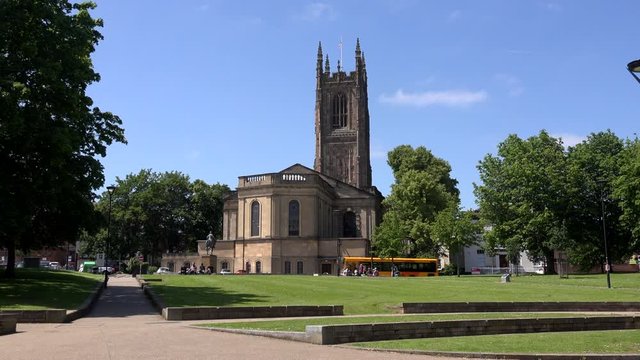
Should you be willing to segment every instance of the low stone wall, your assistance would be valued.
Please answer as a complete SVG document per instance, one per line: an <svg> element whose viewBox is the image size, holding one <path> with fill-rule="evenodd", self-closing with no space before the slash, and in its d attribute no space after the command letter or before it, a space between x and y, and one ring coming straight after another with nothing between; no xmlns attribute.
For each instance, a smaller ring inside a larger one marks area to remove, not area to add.
<svg viewBox="0 0 640 360"><path fill-rule="evenodd" d="M582 311L627 312L640 312L640 302L465 302L461 303L403 303L403 312L408 314L411 313L449 313L472 312L545 312L556 311L569 312Z"/></svg>
<svg viewBox="0 0 640 360"><path fill-rule="evenodd" d="M608 330L640 329L640 317L585 317L583 318L559 318L525 319L466 320L422 322L388 323L357 325L336 325L322 326L314 325L306 327L307 340L312 343L326 345L356 342L442 337L520 333L575 331Z"/></svg>
<svg viewBox="0 0 640 360"><path fill-rule="evenodd" d="M162 309L162 316L167 320L198 320L221 319L250 318L296 317L317 316L336 316L343 315L343 305L329 305L327 306L281 306L259 307L167 307Z"/></svg>
<svg viewBox="0 0 640 360"><path fill-rule="evenodd" d="M16 332L17 318L16 316L8 314L0 314L0 335L2 335L11 334Z"/></svg>
<svg viewBox="0 0 640 360"><path fill-rule="evenodd" d="M83 317L87 315L93 307L99 298L102 293L104 289L104 285L101 281L95 288L93 292L83 303L79 308L75 310L67 311L65 317L64 322L71 322Z"/></svg>
<svg viewBox="0 0 640 360"><path fill-rule="evenodd" d="M12 315L16 318L18 323L64 323L66 316L66 309L48 309L46 310L11 310L1 311L0 315L6 314L8 315Z"/></svg>

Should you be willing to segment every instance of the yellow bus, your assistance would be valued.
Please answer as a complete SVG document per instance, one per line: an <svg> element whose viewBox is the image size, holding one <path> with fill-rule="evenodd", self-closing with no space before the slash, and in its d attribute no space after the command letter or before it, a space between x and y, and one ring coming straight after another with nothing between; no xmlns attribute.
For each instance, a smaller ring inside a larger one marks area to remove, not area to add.
<svg viewBox="0 0 640 360"><path fill-rule="evenodd" d="M438 260L430 258L393 258L359 257L344 257L342 263L342 275L361 275L362 268L366 268L365 275L372 275L373 269L377 270L379 276L392 276L395 267L396 272L396 276L406 276L410 277L427 276L438 276L438 272L437 268Z"/></svg>

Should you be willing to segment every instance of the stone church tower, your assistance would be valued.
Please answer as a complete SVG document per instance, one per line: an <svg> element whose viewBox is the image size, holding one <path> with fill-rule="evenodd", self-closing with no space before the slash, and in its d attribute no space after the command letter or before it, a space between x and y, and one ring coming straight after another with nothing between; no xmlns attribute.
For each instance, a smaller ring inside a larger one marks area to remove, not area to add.
<svg viewBox="0 0 640 360"><path fill-rule="evenodd" d="M332 177L360 189L367 190L371 188L372 182L370 159L370 133L367 87L367 75L365 61L358 38L355 53L355 65L356 69L348 74L343 70L339 60L337 64L337 72L331 73L328 54L324 60L324 70L322 48L320 43L318 48L316 73L317 83L316 90L315 123L316 144L314 170L318 172Z"/></svg>

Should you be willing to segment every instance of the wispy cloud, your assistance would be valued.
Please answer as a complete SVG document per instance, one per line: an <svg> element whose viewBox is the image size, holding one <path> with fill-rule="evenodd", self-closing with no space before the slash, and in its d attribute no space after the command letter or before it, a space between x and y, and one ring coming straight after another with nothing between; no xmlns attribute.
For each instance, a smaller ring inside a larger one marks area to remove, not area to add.
<svg viewBox="0 0 640 360"><path fill-rule="evenodd" d="M414 93L405 93L401 88L392 95L382 94L379 99L381 103L385 103L402 106L425 107L435 105L441 105L453 107L462 107L486 101L489 95L483 90L473 92L464 90L431 91Z"/></svg>
<svg viewBox="0 0 640 360"><path fill-rule="evenodd" d="M450 22L454 22L460 19L462 15L462 11L460 10L453 10L447 17L447 21Z"/></svg>
<svg viewBox="0 0 640 360"><path fill-rule="evenodd" d="M372 160L386 160L388 156L388 151L381 149L372 149L370 152L370 156Z"/></svg>
<svg viewBox="0 0 640 360"><path fill-rule="evenodd" d="M551 134L552 137L562 139L563 144L565 148L576 145L583 142L584 141L588 139L586 138L588 137L579 135L573 134Z"/></svg>
<svg viewBox="0 0 640 360"><path fill-rule="evenodd" d="M520 79L512 75L506 74L498 74L494 76L495 81L504 87L505 87L509 95L514 97L521 95L524 91L524 87Z"/></svg>
<svg viewBox="0 0 640 360"><path fill-rule="evenodd" d="M542 4L543 8L551 12L560 12L564 9L562 7L559 3L551 2L545 2L543 3Z"/></svg>
<svg viewBox="0 0 640 360"><path fill-rule="evenodd" d="M336 14L332 6L326 3L317 2L307 5L300 13L293 15L296 20L312 22L322 20L327 20L332 21L336 19Z"/></svg>
<svg viewBox="0 0 640 360"><path fill-rule="evenodd" d="M201 153L199 150L195 149L188 151L184 156L187 161L194 161L198 159L200 157Z"/></svg>

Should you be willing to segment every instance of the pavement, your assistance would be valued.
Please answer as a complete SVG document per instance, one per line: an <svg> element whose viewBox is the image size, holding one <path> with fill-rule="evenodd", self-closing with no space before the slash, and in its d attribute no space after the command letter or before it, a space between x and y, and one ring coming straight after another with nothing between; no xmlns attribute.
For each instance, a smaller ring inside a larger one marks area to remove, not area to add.
<svg viewBox="0 0 640 360"><path fill-rule="evenodd" d="M407 360L412 359L432 360L448 358L406 354L378 352L333 346L324 346L271 338L196 329L189 326L203 321L165 321L155 310L145 296L136 280L131 277L111 277L109 285L88 315L71 323L55 324L17 324L17 333L0 337L0 359L25 360L39 359L56 360L107 360L118 359L137 360L186 359L193 360L216 359L356 359L360 360L379 359Z"/></svg>

